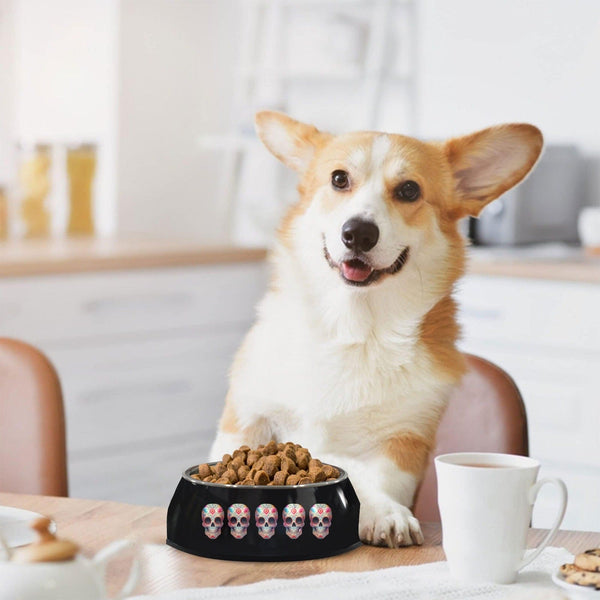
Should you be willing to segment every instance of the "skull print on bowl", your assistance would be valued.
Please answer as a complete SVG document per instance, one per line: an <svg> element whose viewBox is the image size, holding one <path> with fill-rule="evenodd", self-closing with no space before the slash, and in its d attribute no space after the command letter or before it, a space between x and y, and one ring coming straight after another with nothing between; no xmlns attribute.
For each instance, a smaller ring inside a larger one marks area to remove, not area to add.
<svg viewBox="0 0 600 600"><path fill-rule="evenodd" d="M205 531L205 535L210 539L217 539L220 535L224 520L224 510L219 504L211 503L205 506L202 510L202 524Z"/></svg>
<svg viewBox="0 0 600 600"><path fill-rule="evenodd" d="M329 533L329 529L332 522L332 510L327 504L321 503L317 503L310 508L309 515L309 519L313 534L316 538L321 539L325 538Z"/></svg>
<svg viewBox="0 0 600 600"><path fill-rule="evenodd" d="M305 509L299 504L292 503L285 506L283 510L283 523L286 530L286 535L292 539L296 539L300 537L302 533L302 529L305 523Z"/></svg>
<svg viewBox="0 0 600 600"><path fill-rule="evenodd" d="M274 535L278 518L278 512L275 506L271 504L265 503L257 506L255 513L255 522L260 537L264 539L269 539Z"/></svg>
<svg viewBox="0 0 600 600"><path fill-rule="evenodd" d="M232 536L236 539L241 539L246 536L250 521L250 510L245 504L239 503L235 503L228 508L228 525Z"/></svg>

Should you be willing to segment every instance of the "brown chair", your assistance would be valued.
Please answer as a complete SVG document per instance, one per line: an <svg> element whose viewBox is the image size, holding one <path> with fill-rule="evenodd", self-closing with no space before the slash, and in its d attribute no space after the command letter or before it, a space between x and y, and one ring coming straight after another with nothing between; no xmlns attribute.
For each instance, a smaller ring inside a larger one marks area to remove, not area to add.
<svg viewBox="0 0 600 600"><path fill-rule="evenodd" d="M507 373L492 363L474 355L466 355L468 370L461 383L452 394L438 430L436 447L432 455L423 481L418 492L414 507L414 514L422 521L441 521L437 501L437 483L433 461L435 456L451 452L474 451L507 453L528 456L528 436L526 412L521 395L515 383Z"/></svg>
<svg viewBox="0 0 600 600"><path fill-rule="evenodd" d="M38 349L17 340L0 338L0 491L9 492L63 496L68 496L65 426L61 386L56 372L49 360Z"/></svg>

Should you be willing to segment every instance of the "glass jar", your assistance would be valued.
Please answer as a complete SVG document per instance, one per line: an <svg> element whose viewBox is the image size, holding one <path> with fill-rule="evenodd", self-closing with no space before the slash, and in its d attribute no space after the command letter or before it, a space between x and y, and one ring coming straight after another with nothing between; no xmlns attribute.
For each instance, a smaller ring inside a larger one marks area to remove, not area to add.
<svg viewBox="0 0 600 600"><path fill-rule="evenodd" d="M77 146L67 149L67 170L69 182L69 201L70 209L67 230L68 235L93 235L94 229L92 195L92 187L97 164L96 146L92 144L84 144Z"/></svg>
<svg viewBox="0 0 600 600"><path fill-rule="evenodd" d="M50 146L43 144L38 144L31 148L21 147L22 160L19 170L19 180L21 188L20 215L25 228L24 237L47 237L50 230L50 214L46 205L46 200L51 188L51 177L50 173L51 159Z"/></svg>

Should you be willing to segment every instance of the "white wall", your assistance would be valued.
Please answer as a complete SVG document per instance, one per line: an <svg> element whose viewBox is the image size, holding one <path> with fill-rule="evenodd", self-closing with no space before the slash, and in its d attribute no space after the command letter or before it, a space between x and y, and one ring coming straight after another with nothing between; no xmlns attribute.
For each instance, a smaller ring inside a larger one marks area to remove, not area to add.
<svg viewBox="0 0 600 600"><path fill-rule="evenodd" d="M101 145L97 190L98 221L101 232L193 237L208 242L222 240L216 222L216 201L222 156L200 150L197 140L202 133L226 132L230 124L231 100L239 48L240 14L235 0L0 0L0 180L13 173L14 141L95 140ZM596 0L419 0L417 133L422 137L437 138L466 132L494 123L515 120L539 124L549 142L576 142L589 158L593 180L589 200L600 203L600 3ZM344 121L352 128L351 115L343 110Z"/></svg>
<svg viewBox="0 0 600 600"><path fill-rule="evenodd" d="M600 3L596 0L505 0L492 2L476 0L419 0L420 24L418 131L423 137L441 137L464 133L496 123L510 121L529 121L541 127L548 142L576 143L592 160L592 175L598 179L597 159L600 155ZM595 178L589 199L600 204L600 188Z"/></svg>
<svg viewBox="0 0 600 600"><path fill-rule="evenodd" d="M123 234L151 233L155 235L190 237L207 243L222 240L217 223L216 195L218 188L220 156L199 150L199 134L228 131L233 83L233 67L237 59L237 33L239 26L237 2L208 0L123 0L120 4L120 38L119 108L118 231Z"/></svg>
<svg viewBox="0 0 600 600"><path fill-rule="evenodd" d="M14 154L12 141L14 137L14 62L13 55L14 51L13 0L0 0L0 187L8 184L14 171Z"/></svg>

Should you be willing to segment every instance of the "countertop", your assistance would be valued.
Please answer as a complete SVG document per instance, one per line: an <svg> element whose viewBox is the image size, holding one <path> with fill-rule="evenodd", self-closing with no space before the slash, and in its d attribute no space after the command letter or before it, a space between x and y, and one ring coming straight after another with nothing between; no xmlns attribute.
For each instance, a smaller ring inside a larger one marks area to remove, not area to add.
<svg viewBox="0 0 600 600"><path fill-rule="evenodd" d="M67 239L13 240L0 243L0 277L22 276L134 269L169 267L263 261L267 253L266 249L235 246L222 246L206 245L196 241L148 239ZM522 248L469 248L468 273L477 275L519 277L534 279L583 282L600 284L600 256L588 256L580 248L555 244Z"/></svg>
<svg viewBox="0 0 600 600"><path fill-rule="evenodd" d="M467 271L470 274L549 280L595 283L600 283L600 256L586 253L581 247L558 244L544 244L535 246L507 248L473 247L468 250L469 257Z"/></svg>
<svg viewBox="0 0 600 600"><path fill-rule="evenodd" d="M37 275L167 267L247 262L265 260L266 250L259 248L207 245L191 241L150 239L82 238L65 238L63 239L31 240L11 240L0 243L0 277Z"/></svg>

